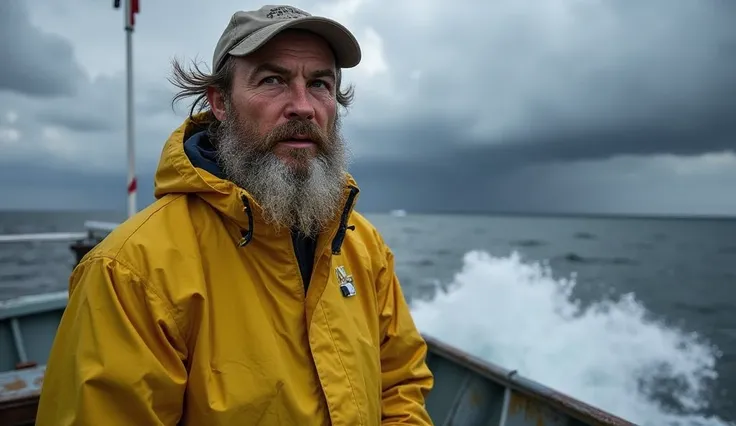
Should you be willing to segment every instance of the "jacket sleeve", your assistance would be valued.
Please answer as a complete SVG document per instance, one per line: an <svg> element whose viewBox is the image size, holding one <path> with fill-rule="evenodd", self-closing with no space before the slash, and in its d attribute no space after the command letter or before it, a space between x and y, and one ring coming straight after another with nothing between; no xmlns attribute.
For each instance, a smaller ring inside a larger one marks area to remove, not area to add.
<svg viewBox="0 0 736 426"><path fill-rule="evenodd" d="M433 384L433 377L426 363L427 348L426 343L416 328L395 272L393 255L389 248L384 248L386 262L379 275L378 292L380 329L381 333L382 397L382 425L432 425L431 421L425 407L425 399Z"/></svg>
<svg viewBox="0 0 736 426"><path fill-rule="evenodd" d="M71 276L69 302L61 321L49 356L37 414L37 426L104 425L108 426L151 425L176 425L180 419L187 376L184 362L186 351L181 334L174 321L171 309L150 285L131 269L110 258L98 257L88 259L78 265Z"/></svg>

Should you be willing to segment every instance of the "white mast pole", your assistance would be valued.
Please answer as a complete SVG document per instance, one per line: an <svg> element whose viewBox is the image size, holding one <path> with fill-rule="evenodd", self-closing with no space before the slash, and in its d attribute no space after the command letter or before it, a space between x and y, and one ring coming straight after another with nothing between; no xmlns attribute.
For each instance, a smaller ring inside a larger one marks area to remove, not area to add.
<svg viewBox="0 0 736 426"><path fill-rule="evenodd" d="M126 71L127 75L126 92L127 124L127 153L128 171L127 182L128 204L128 217L133 216L137 210L136 198L137 186L137 182L135 174L135 153L134 130L133 65L132 43L133 25L132 0L124 0L125 4L124 11L124 25L126 36Z"/></svg>

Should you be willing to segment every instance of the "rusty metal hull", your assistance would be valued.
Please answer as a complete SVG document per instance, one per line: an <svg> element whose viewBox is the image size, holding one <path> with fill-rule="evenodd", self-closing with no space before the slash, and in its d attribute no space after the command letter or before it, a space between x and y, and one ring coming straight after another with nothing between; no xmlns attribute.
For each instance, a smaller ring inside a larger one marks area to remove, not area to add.
<svg viewBox="0 0 736 426"><path fill-rule="evenodd" d="M522 426L613 426L634 425L629 422L569 397L496 365L477 358L425 335L429 348L428 363L435 376L435 386L427 400L427 407L435 425ZM47 359L59 321L67 302L67 292L58 292L0 302L0 424L10 426L33 424Z"/></svg>

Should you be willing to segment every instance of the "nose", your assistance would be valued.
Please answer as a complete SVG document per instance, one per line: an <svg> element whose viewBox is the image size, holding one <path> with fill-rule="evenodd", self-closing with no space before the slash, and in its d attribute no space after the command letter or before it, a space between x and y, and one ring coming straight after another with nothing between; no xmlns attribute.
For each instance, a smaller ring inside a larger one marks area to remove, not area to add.
<svg viewBox="0 0 736 426"><path fill-rule="evenodd" d="M287 119L292 119L313 120L315 117L315 109L309 99L308 88L301 86L303 87L295 87L290 89L290 98L284 112Z"/></svg>

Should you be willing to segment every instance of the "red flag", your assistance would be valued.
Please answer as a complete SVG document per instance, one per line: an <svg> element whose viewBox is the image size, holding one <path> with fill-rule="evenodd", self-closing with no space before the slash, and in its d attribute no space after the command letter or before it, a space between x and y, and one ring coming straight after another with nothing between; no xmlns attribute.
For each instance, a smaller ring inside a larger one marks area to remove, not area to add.
<svg viewBox="0 0 736 426"><path fill-rule="evenodd" d="M133 26L135 25L135 16L140 10L139 4L139 0L130 0L130 25Z"/></svg>
<svg viewBox="0 0 736 426"><path fill-rule="evenodd" d="M129 4L130 9L129 10L130 15L129 15L127 20L128 24L131 28L135 26L135 15L140 12L139 0L126 0ZM117 10L120 6L120 0L113 0L113 7Z"/></svg>

